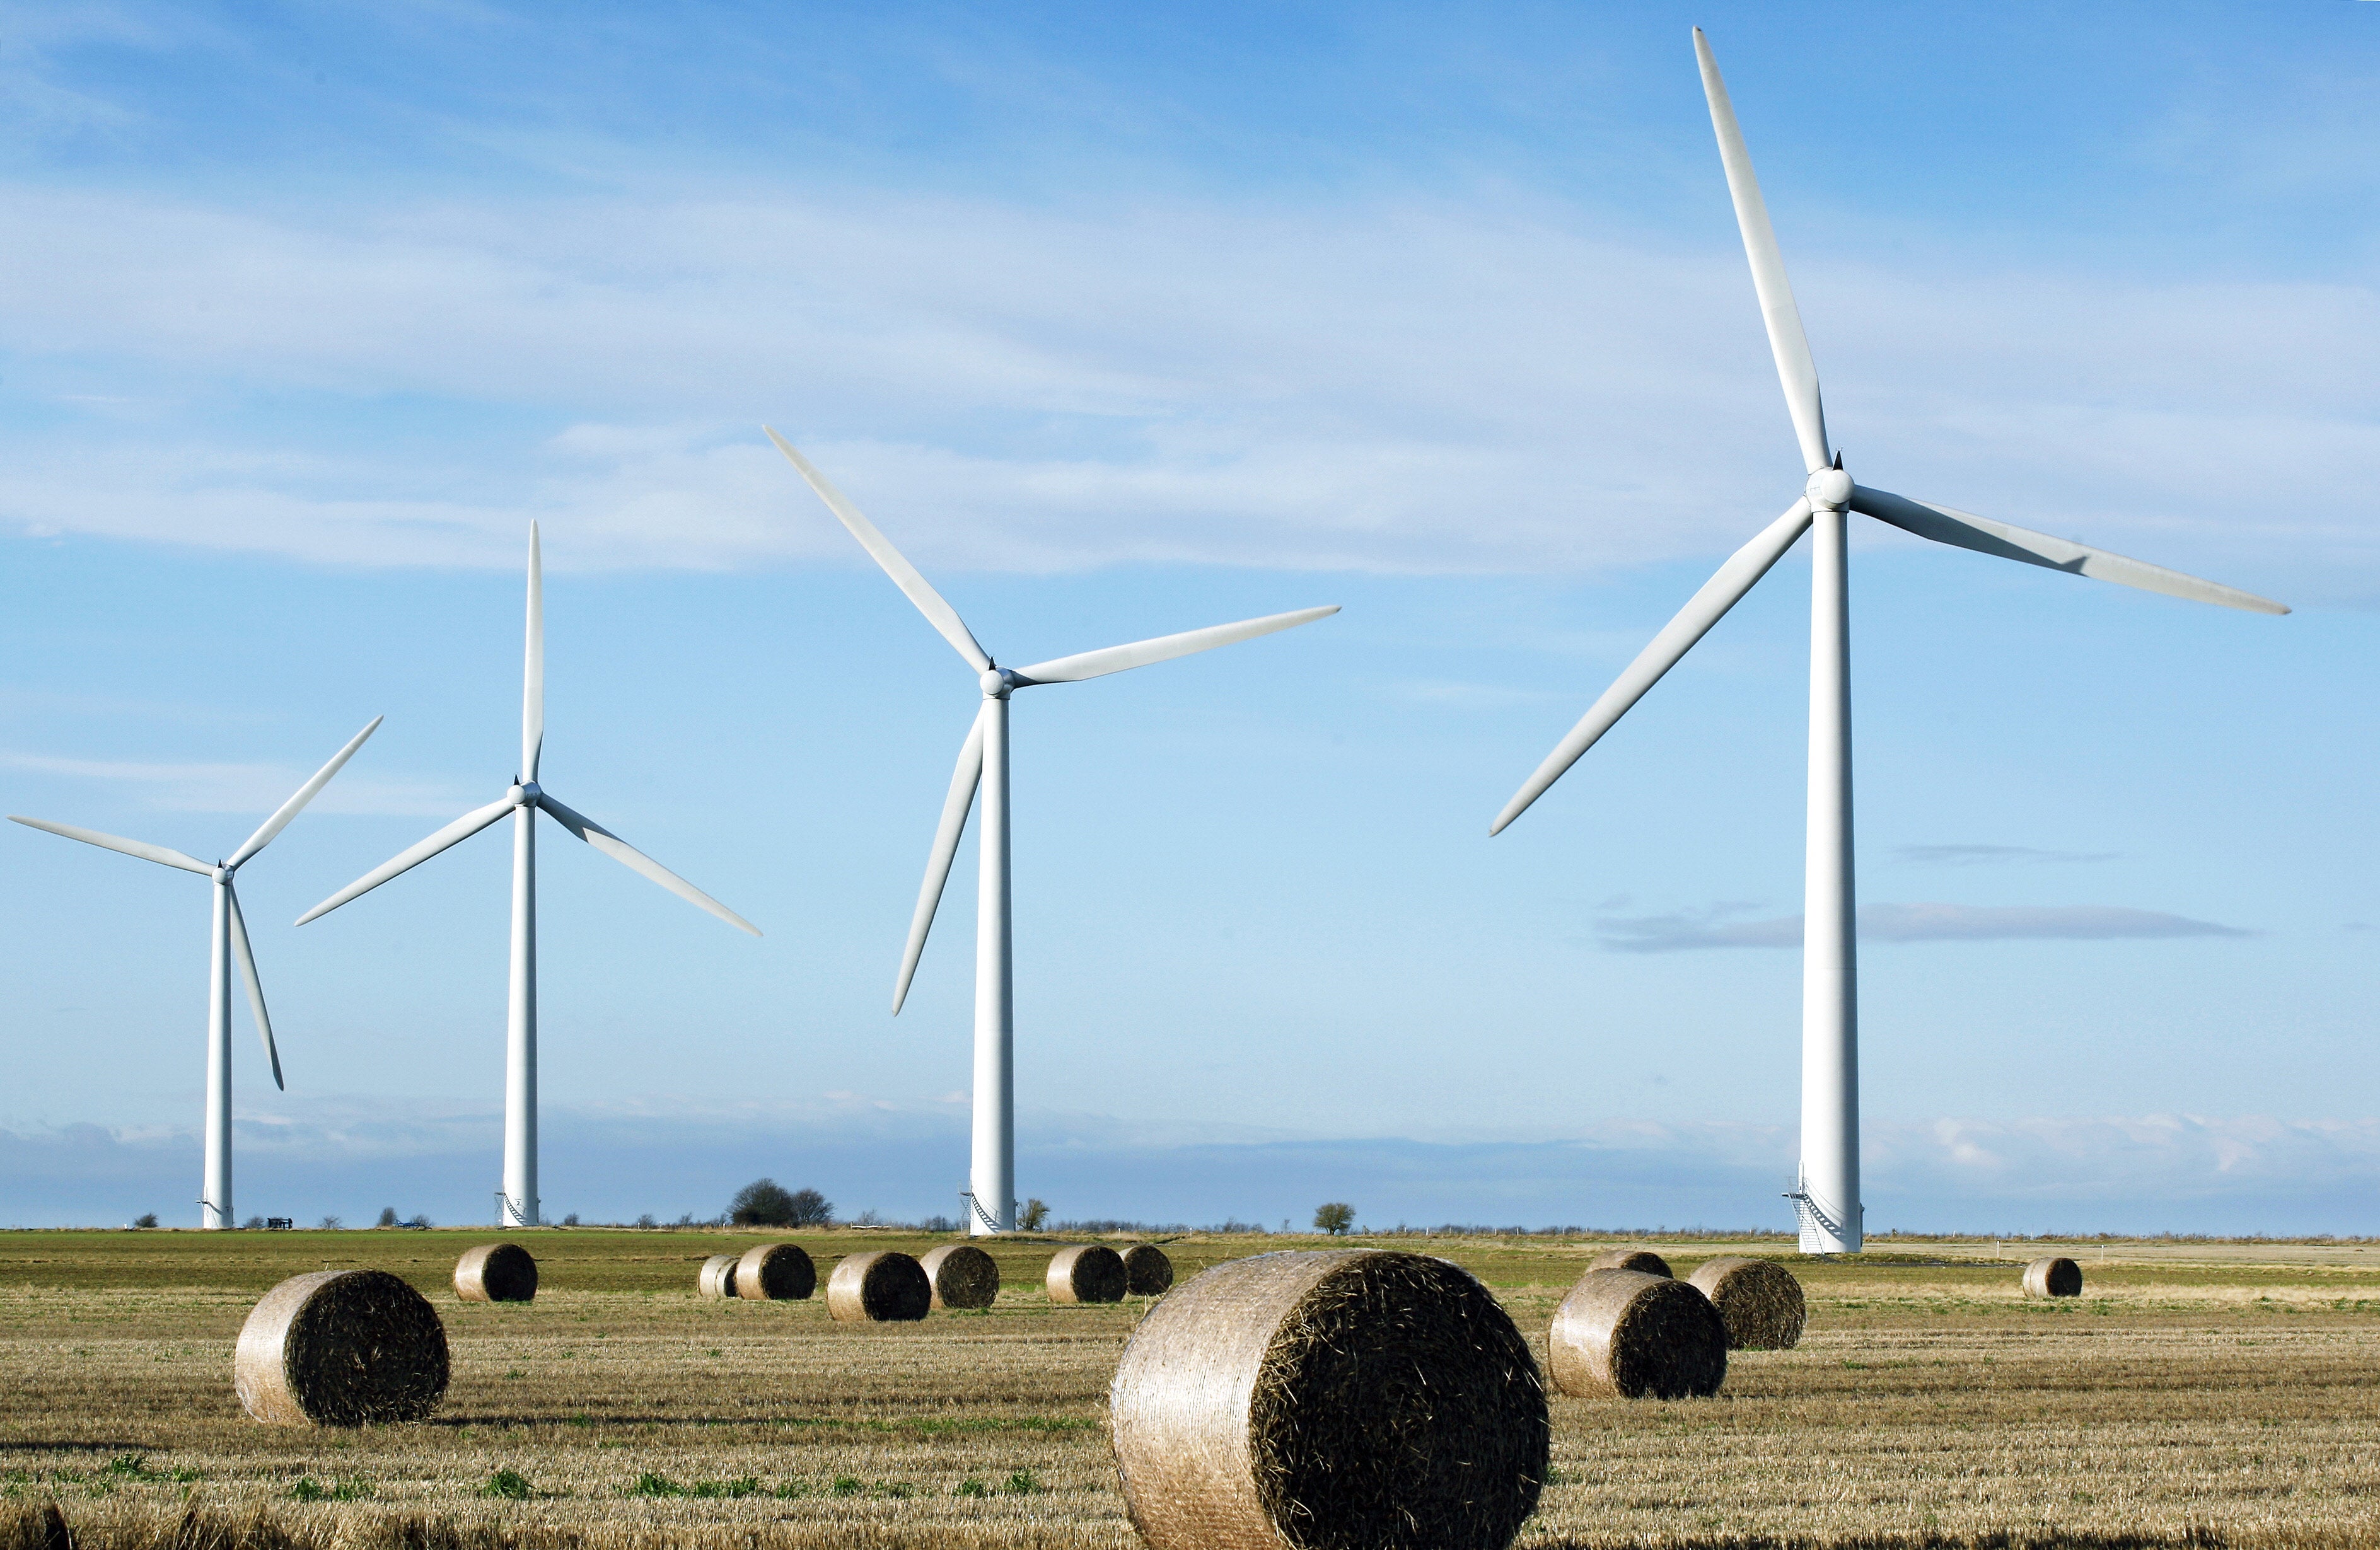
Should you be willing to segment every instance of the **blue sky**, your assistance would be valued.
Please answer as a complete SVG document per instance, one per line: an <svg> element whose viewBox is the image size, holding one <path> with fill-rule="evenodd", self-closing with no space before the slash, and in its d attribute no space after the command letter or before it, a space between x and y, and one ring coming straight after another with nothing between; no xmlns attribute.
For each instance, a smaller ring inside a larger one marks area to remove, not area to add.
<svg viewBox="0 0 2380 1550"><path fill-rule="evenodd" d="M2325 4L1759 7L1040 7L1022 20L964 7L12 6L0 34L0 787L7 808L220 854L372 714L388 725L242 882L291 1081L274 1093L239 1012L240 1209L474 1217L495 1185L506 847L485 837L302 932L283 922L507 781L516 736L521 554L534 516L549 562L549 786L761 925L748 941L549 829L542 914L549 1208L707 1215L757 1171L896 1216L951 1210L964 1169L972 845L905 1014L884 1013L918 872L975 691L964 670L765 445L764 419L802 443L1012 661L1325 601L1337 618L1192 660L1019 698L1015 720L1021 1187L1069 1216L1279 1220L1334 1196L1394 1219L1787 1226L1795 1120L1807 562L1798 550L1543 803L1491 843L1486 822L1594 696L1728 552L1793 499L1800 478L1693 67L1688 26L1709 30L1761 172L1851 468L1865 481L2138 555L2289 601L2279 621L2183 604L1859 529L1852 583L1870 1227L2380 1231L2373 951L2380 351L2380 5ZM206 926L199 881L12 829L0 1221L193 1216Z"/></svg>

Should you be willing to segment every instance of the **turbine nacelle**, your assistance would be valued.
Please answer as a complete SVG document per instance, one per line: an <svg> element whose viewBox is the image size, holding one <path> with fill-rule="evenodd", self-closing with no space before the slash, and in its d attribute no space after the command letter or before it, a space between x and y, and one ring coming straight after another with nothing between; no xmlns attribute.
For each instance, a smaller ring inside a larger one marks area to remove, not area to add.
<svg viewBox="0 0 2380 1550"><path fill-rule="evenodd" d="M1023 681L1011 670L994 667L986 669L979 674L979 684L986 697L991 699L1006 699L1014 689L1023 685Z"/></svg>
<svg viewBox="0 0 2380 1550"><path fill-rule="evenodd" d="M1838 454L1832 466L1813 473L1806 481L1804 494L1814 511L1837 512L1849 508L1856 486L1852 478L1841 466L1841 456Z"/></svg>

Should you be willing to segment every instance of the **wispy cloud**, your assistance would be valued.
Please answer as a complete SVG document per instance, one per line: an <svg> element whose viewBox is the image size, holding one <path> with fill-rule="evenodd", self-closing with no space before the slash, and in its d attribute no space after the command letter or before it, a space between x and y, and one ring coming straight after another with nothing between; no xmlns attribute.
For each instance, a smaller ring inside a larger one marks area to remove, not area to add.
<svg viewBox="0 0 2380 1550"><path fill-rule="evenodd" d="M2118 852L2081 852L1993 844L1925 844L1898 846L1892 854L1897 861L1915 865L1962 866L2034 863L2092 863L2118 859Z"/></svg>
<svg viewBox="0 0 2380 1550"><path fill-rule="evenodd" d="M2142 939L2254 936L2252 931L2160 912L2101 905L2040 906L1984 906L1940 902L1869 904L1859 908L1857 927L1860 939L1884 942ZM1745 906L1723 905L1702 910L1601 919L1596 926L1607 947L1622 951L1655 952L1731 948L1791 948L1803 942L1803 918L1800 914L1753 920L1733 919Z"/></svg>
<svg viewBox="0 0 2380 1550"><path fill-rule="evenodd" d="M273 811L315 771L272 764L148 762L81 759L20 753L0 753L0 766L68 779L128 785L139 791L144 805L164 811L262 816ZM346 769L325 788L310 806L311 812L390 817L449 817L470 804L464 793L447 783L417 778L377 776Z"/></svg>
<svg viewBox="0 0 2380 1550"><path fill-rule="evenodd" d="M1793 465L1737 256L1502 188L1298 202L1153 196L1062 209L761 184L688 194L660 184L570 198L261 212L185 199L13 187L0 342L30 360L125 361L153 395L1 441L0 512L25 526L376 563L508 564L529 515L571 530L557 563L703 566L849 556L754 427L773 418L928 564L1033 571L1170 561L1408 573L1571 571L1726 551L1787 502ZM2380 443L2364 363L2380 346L2380 291L2310 285L2172 285L2123 276L1900 271L1801 253L1794 272L1806 304L1831 316L1830 398L1892 462L1875 470L1917 492L2271 588L2276 552L2303 557L2298 586L2380 586L2380 553L2355 511ZM338 406L393 392L443 405L461 422L493 403L567 431L422 460L344 424ZM310 396L332 429L306 445L235 438L191 410L224 384ZM1579 426L1627 456L1580 457Z"/></svg>

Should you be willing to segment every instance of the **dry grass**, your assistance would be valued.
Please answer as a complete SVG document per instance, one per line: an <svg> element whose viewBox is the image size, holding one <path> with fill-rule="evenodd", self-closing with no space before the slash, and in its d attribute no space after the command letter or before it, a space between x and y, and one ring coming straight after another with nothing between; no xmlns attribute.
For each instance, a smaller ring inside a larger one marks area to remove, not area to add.
<svg viewBox="0 0 2380 1550"><path fill-rule="evenodd" d="M934 1545L1131 1545L1107 1449L1104 1395L1124 1337L1148 1303L1060 1308L1039 1290L1050 1241L1000 1246L1006 1290L994 1308L893 1326L836 1326L818 1302L708 1302L694 1296L694 1272L707 1254L748 1248L758 1234L594 1232L534 1234L543 1281L534 1304L461 1304L446 1275L472 1233L0 1233L0 1494L18 1511L55 1498L86 1549L419 1548ZM1666 1404L1555 1398L1553 1480L1524 1546L2380 1544L2380 1254L2279 1245L2086 1249L2082 1298L2028 1302L2017 1282L2031 1244L1999 1258L1929 1246L1901 1260L1791 1264L1810 1300L1810 1331L1795 1351L1739 1353L1718 1398ZM338 1433L257 1426L230 1390L231 1347L249 1306L273 1283L327 1264L369 1264L402 1273L437 1304L452 1338L454 1383L431 1423ZM1488 1282L1538 1347L1554 1307L1601 1243L1446 1239L1387 1241L1458 1259ZM1216 1260L1307 1241L1272 1238L1168 1242L1183 1279ZM853 1231L803 1236L821 1263L864 1249L924 1250L933 1240ZM37 1523L0 1520L0 1550L38 1541ZM1681 1272L1730 1244L1669 1251Z"/></svg>

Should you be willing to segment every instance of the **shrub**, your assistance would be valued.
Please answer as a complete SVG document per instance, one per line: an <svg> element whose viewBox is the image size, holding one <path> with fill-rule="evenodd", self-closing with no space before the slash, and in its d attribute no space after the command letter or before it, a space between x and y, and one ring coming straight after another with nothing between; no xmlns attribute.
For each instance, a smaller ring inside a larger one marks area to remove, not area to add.
<svg viewBox="0 0 2380 1550"><path fill-rule="evenodd" d="M144 1214L135 1218L132 1226L142 1229L155 1229L159 1224L159 1218L154 1212Z"/></svg>
<svg viewBox="0 0 2380 1550"><path fill-rule="evenodd" d="M1350 1231L1354 1222L1355 1208L1348 1203L1334 1202L1325 1204L1317 1209L1314 1218L1314 1229L1336 1236L1344 1235Z"/></svg>
<svg viewBox="0 0 2380 1550"><path fill-rule="evenodd" d="M1038 1198L1030 1198L1016 1220L1018 1227L1024 1230L1039 1231L1047 1222L1050 1215L1050 1208L1045 1202Z"/></svg>

